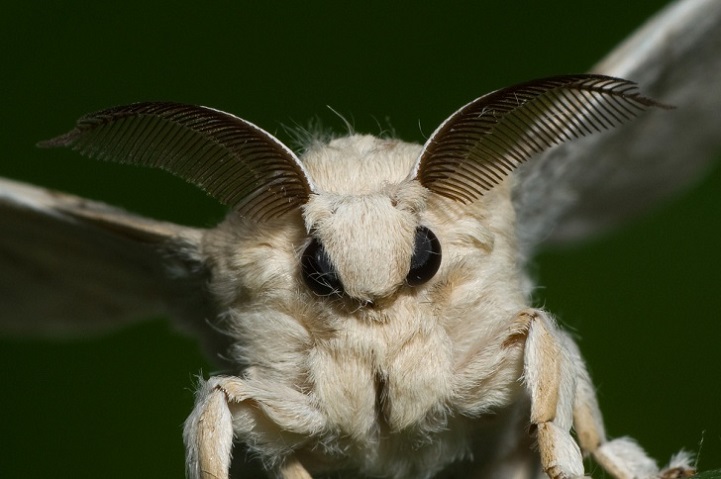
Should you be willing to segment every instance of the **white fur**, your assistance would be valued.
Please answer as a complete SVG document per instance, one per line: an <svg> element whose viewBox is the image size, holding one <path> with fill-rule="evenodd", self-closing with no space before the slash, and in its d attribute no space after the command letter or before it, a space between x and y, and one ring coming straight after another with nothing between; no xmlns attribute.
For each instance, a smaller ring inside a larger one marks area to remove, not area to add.
<svg viewBox="0 0 721 479"><path fill-rule="evenodd" d="M647 472L654 463L630 442L606 442L589 378L575 346L546 312L532 309L523 288L527 281L519 267L510 182L506 181L469 206L432 194L408 176L421 147L365 136L350 136L312 149L301 158L317 189L300 213L265 223L250 222L234 215L204 237L203 247L212 272L211 288L223 308L222 326L234 340L233 359L239 366L238 377L215 377L200 387L196 407L185 427L190 479L226 477L230 454L230 431L263 460L270 473L288 478L335 471L347 471L375 477L430 478L457 461L468 461L467 470L493 477L532 477L538 464L555 479L583 475L581 448L569 432L575 424L584 450L594 454L613 475L624 470ZM299 258L311 235L323 243L344 285L345 297L318 297L302 280ZM430 281L412 289L404 280L413 250L414 231L420 224L433 230L444 248L440 270ZM535 424L540 456L534 456L527 430Z"/></svg>

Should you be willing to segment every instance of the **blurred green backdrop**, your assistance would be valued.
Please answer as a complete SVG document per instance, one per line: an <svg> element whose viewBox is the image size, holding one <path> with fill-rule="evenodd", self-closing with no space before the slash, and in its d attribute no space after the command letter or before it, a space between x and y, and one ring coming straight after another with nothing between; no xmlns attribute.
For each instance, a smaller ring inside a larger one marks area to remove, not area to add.
<svg viewBox="0 0 721 479"><path fill-rule="evenodd" d="M98 199L155 217L192 225L211 226L223 215L223 209L192 187L163 173L94 162L67 151L40 151L34 142L68 130L80 114L118 104L155 99L199 103L233 112L288 140L281 125L305 124L314 116L338 132L345 126L325 105L329 105L351 120L359 132L375 133L392 127L401 139L421 142L453 109L490 90L541 76L585 71L666 2L659 0L631 3L627 0L531 2L422 3L268 2L126 2L9 2L0 20L2 114L0 174ZM721 390L719 378L721 327L721 255L720 250L721 172L717 168L685 196L612 236L568 251L547 253L537 259L541 302L577 333L594 378L610 435L632 435L660 461L682 447L696 451L703 437L700 468L721 467ZM0 478L126 478L183 477L182 423L191 408L193 375L212 371L190 339L178 335L160 318L106 337L53 342L4 337L0 342Z"/></svg>

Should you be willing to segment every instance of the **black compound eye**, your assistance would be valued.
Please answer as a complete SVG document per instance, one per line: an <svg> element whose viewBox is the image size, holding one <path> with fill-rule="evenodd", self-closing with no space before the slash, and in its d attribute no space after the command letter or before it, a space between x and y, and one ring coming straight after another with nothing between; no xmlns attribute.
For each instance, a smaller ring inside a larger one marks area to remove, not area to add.
<svg viewBox="0 0 721 479"><path fill-rule="evenodd" d="M321 296L327 296L335 294L339 295L343 293L343 286L333 265L319 240L314 238L306 248L302 256L301 263L303 279L307 285L312 291Z"/></svg>
<svg viewBox="0 0 721 479"><path fill-rule="evenodd" d="M441 245L435 234L428 228L422 226L417 228L415 237L414 252L411 261L410 270L406 279L409 286L418 286L428 281L435 275L439 268L441 263Z"/></svg>

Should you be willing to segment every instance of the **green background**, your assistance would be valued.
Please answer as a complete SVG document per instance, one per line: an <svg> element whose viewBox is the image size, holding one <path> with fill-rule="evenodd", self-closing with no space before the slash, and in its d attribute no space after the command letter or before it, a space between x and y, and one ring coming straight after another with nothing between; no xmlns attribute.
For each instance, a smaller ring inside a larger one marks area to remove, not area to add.
<svg viewBox="0 0 721 479"><path fill-rule="evenodd" d="M585 71L661 6L665 1L543 2L407 3L271 2L129 2L13 2L4 6L0 26L2 113L0 174L98 199L156 218L209 227L222 217L223 209L192 187L163 173L90 161L67 151L44 151L34 148L35 142L68 130L81 114L109 106L144 100L170 100L202 104L233 112L289 140L281 125L305 124L315 116L335 131L344 131L343 122L325 106L330 105L363 132L376 133L391 127L404 140L421 142L453 109L490 90L541 76ZM543 254L537 261L541 303L576 332L598 389L610 436L633 435L654 456L663 461L681 447L696 451L703 437L700 464L702 469L721 467L721 418L719 377L721 328L721 255L719 251L721 171L717 168L685 196L611 236L567 251ZM166 322L156 319L105 337L56 342L10 338L0 339L0 478L128 478L183 477L182 423L191 408L193 375L212 371L191 339L178 336Z"/></svg>

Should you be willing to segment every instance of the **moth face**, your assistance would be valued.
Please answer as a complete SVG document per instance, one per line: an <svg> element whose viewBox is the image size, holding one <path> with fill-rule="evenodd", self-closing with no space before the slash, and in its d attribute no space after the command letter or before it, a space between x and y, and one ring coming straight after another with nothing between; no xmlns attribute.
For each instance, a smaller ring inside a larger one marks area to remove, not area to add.
<svg viewBox="0 0 721 479"><path fill-rule="evenodd" d="M416 182L412 181L384 189L380 192L364 195L319 194L311 198L305 209L306 226L313 236L302 257L303 278L310 289L321 295L344 295L368 304L390 296L400 288L406 286L416 286L430 280L440 266L441 253L439 244L434 234L420 223L420 214L425 205L425 189Z"/></svg>
<svg viewBox="0 0 721 479"><path fill-rule="evenodd" d="M383 140L366 136L352 136L332 141L328 146L310 153L303 160L320 191L311 197L303 209L305 224L311 239L302 256L303 276L307 286L318 295L348 296L363 303L371 303L394 294L401 288L409 285L416 286L429 280L440 266L440 246L434 234L422 224L422 214L426 207L427 190L414 180L406 180L418 152L418 147L393 140Z"/></svg>

